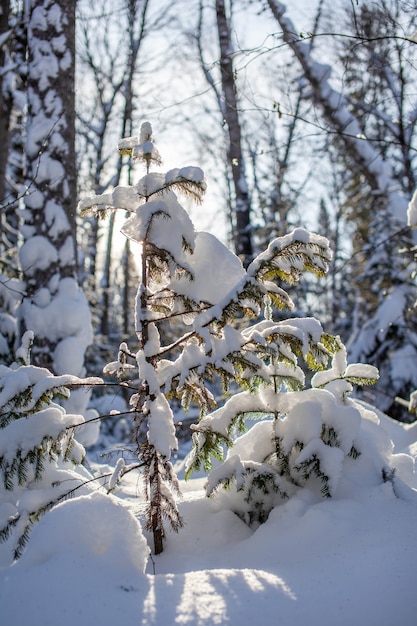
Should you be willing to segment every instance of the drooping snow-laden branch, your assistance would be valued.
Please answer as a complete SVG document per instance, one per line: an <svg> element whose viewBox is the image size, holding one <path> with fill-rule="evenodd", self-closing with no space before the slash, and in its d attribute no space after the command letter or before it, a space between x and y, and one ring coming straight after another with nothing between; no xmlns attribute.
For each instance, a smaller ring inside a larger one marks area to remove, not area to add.
<svg viewBox="0 0 417 626"><path fill-rule="evenodd" d="M312 95L316 104L320 106L326 119L330 122L332 127L337 131L348 152L360 169L366 176L374 190L387 198L388 208L392 217L402 223L406 223L406 215L408 199L398 192L398 185L394 179L391 166L381 156L364 137L359 123L354 114L349 111L346 98L339 92L330 86L329 79L331 72L331 68L314 60L311 55L311 45L299 37L299 32L289 18L285 15L286 9L285 5L275 0L268 0L268 4L274 17L281 27L284 40L294 52L312 89Z"/></svg>

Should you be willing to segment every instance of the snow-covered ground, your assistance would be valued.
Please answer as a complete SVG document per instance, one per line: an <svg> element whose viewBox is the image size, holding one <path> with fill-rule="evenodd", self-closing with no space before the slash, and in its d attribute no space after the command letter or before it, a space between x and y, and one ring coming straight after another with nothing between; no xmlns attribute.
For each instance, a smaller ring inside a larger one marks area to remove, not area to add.
<svg viewBox="0 0 417 626"><path fill-rule="evenodd" d="M415 589L417 554L417 492L399 490L395 496L391 483L357 485L353 496L340 495L320 501L308 488L301 490L287 502L272 511L267 522L253 532L231 511L219 510L215 502L206 498L203 489L205 477L198 477L182 483L183 497L180 508L186 526L177 534L168 532L163 555L150 557L139 523L143 509L140 479L132 473L126 476L117 497L106 496L97 491L64 502L41 519L34 529L27 549L19 561L0 570L1 625L14 626L31 623L35 626L114 626L170 626L176 624L250 626L254 624L296 626L348 626L394 626L415 624L417 619L417 595ZM402 426L385 418L381 421L397 445L396 451L417 454L417 426Z"/></svg>

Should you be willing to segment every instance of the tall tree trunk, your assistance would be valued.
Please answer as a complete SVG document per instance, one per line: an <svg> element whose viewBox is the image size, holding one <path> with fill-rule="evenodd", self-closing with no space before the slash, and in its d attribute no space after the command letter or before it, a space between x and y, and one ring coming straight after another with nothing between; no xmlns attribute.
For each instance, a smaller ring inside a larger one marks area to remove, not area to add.
<svg viewBox="0 0 417 626"><path fill-rule="evenodd" d="M127 4L129 20L128 37L129 35L129 55L126 70L126 75L124 85L124 104L121 133L121 137L131 136L133 133L133 118L132 120L134 94L133 89L133 84L140 47L146 34L146 23L149 0L144 0L140 16L140 27L138 36L135 38L135 27L138 17L138 5L136 0L127 0ZM103 291L103 304L101 322L101 333L104 335L108 334L110 327L109 323L112 258L114 227L114 213L109 221L109 228L107 240L105 265L104 268L102 281ZM113 182L116 187L119 184L123 167L122 158L120 157L118 163L116 175ZM129 173L129 185L130 183L130 171ZM125 280L128 284L128 276Z"/></svg>
<svg viewBox="0 0 417 626"><path fill-rule="evenodd" d="M222 88L224 101L222 110L228 133L228 151L227 156L234 183L235 203L235 222L233 236L236 254L242 257L246 265L252 260L253 252L251 229L250 203L246 178L242 148L242 137L238 111L238 105L233 64L233 53L229 21L227 18L224 0L216 0L217 25L220 50L220 61Z"/></svg>
<svg viewBox="0 0 417 626"><path fill-rule="evenodd" d="M11 106L5 96L5 91L1 80L0 87L0 143L1 147L0 156L0 204L4 204L6 197L6 172L8 156L9 140L9 122ZM9 0L3 0L0 12L0 39L6 34L9 29L9 20L10 4ZM6 57L4 44L0 48L0 69L4 69ZM4 78L4 72L1 77Z"/></svg>
<svg viewBox="0 0 417 626"><path fill-rule="evenodd" d="M26 162L27 190L21 230L24 241L20 251L20 259L24 276L26 293L21 306L22 330L29 329L34 330L35 340L32 355L34 363L51 369L58 374L64 373L83 374L84 350L91 341L90 315L87 303L78 286L76 275L75 220L76 210L75 112L74 93L75 25L75 0L28 0L26 5L28 25L28 52Z"/></svg>

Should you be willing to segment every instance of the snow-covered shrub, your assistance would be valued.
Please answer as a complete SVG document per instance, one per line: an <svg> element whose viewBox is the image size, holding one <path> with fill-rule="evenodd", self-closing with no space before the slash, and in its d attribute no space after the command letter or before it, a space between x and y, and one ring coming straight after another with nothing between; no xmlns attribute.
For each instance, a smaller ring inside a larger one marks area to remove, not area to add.
<svg viewBox="0 0 417 626"><path fill-rule="evenodd" d="M146 173L135 186L116 188L110 193L85 198L79 205L82 212L92 210L99 214L109 209L120 209L132 213L121 230L127 237L140 244L141 280L136 297L135 328L140 348L133 353L125 343L120 346L117 360L106 367L105 371L128 381L135 389L130 402L137 435L136 451L144 470L147 501L147 526L153 533L156 553L163 550L163 517L167 518L175 531L182 525L174 497L178 484L169 459L177 446L173 410L168 401L176 395L186 410L192 401L199 404L202 417L216 405L207 383L218 376L227 391L231 383L238 381L244 388L251 389L260 381L274 380L280 387L284 380L290 389L302 388L304 374L296 364L298 356L302 356L312 368L323 368L334 348L334 340L324 334L319 322L313 319L288 321L276 323L269 319L244 327L244 320L258 317L264 308L268 314L272 306L291 309L294 304L276 281L298 282L302 271L312 271L319 275L323 274L331 257L327 239L300 229L274 240L245 270L240 260L215 237L205 232L196 232L187 213L178 200L176 192L184 193L200 203L206 187L203 171L197 167L183 167L164 173L150 172L151 163L160 164L160 157L153 143L151 125L144 123L139 136L123 139L119 145L120 152L145 163ZM219 446L223 439L205 432L207 446L201 446L196 464L209 458L211 453L220 454ZM173 323L178 331L178 337L165 346L161 329L166 322ZM240 318L239 328L232 327L236 317Z"/></svg>
<svg viewBox="0 0 417 626"><path fill-rule="evenodd" d="M402 455L394 455L392 442L380 426L377 414L349 397L354 384L371 384L379 377L376 368L361 364L347 364L345 348L340 341L330 369L318 372L312 377L311 388L295 391L287 390L272 372L269 381L263 381L255 391L240 393L228 400L222 408L207 416L195 426L194 451L190 462L198 463L203 450L207 466L208 449L213 453L217 441L225 442L229 448L226 460L211 471L206 487L207 495L217 498L219 505L233 510L250 525L255 527L266 520L271 510L295 494L298 489L307 488L319 497L329 498L341 492L347 493L358 484L373 484L393 479L397 463L403 463ZM257 418L261 420L241 436L235 437L235 423L248 418Z"/></svg>
<svg viewBox="0 0 417 626"><path fill-rule="evenodd" d="M15 558L19 557L26 544L31 526L41 515L52 507L59 498L81 484L86 474L82 471L74 472L73 467L83 462L84 448L74 437L74 429L85 421L81 415L68 414L54 400L70 397L70 389L97 382L97 379L83 379L70 375L54 376L49 370L30 365L30 349L34 334L27 330L22 340L22 346L16 351L16 361L9 366L0 365L0 541L12 540Z"/></svg>

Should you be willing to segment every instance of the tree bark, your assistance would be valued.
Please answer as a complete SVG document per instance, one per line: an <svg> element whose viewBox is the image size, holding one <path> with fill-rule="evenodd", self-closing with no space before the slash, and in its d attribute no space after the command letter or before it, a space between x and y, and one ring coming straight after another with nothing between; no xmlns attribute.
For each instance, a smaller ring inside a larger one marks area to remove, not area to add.
<svg viewBox="0 0 417 626"><path fill-rule="evenodd" d="M75 0L27 0L28 36L28 55L26 145L25 149L27 189L21 231L23 238L20 254L26 294L20 310L22 330L31 329L36 334L32 354L34 364L44 366L59 374L66 365L63 347L57 361L57 347L62 341L71 338L71 355L77 354L77 360L69 361L67 373L82 374L81 355L91 339L90 315L86 301L78 286L76 272L76 186L74 77L75 69Z"/></svg>
<svg viewBox="0 0 417 626"><path fill-rule="evenodd" d="M222 111L228 132L228 150L227 157L234 184L235 204L234 210L235 220L233 237L236 254L242 257L243 262L247 264L252 260L253 254L251 231L251 210L242 149L242 137L238 111L238 104L234 70L233 65L233 53L229 22L227 18L224 0L216 0L217 25L220 51L220 67L224 106Z"/></svg>
<svg viewBox="0 0 417 626"><path fill-rule="evenodd" d="M9 120L11 107L5 96L2 83L0 85L0 144L2 148L0 152L0 204L4 204L6 197L6 171L8 158L9 138ZM7 33L9 26L9 20L10 4L9 0L3 0L0 12L0 37ZM6 57L3 44L0 48L0 68L4 67ZM3 222L0 219L0 224Z"/></svg>
<svg viewBox="0 0 417 626"><path fill-rule="evenodd" d="M133 85L136 72L137 61L141 45L146 34L146 23L149 0L144 1L140 17L140 27L138 36L135 38L135 25L138 19L137 3L133 0L127 0L127 4L129 20L128 34L129 40L129 54L125 70L124 91L124 103L121 133L121 137L131 136L133 133L133 121L132 117L134 94ZM112 258L114 227L114 215L112 215L109 224L109 230L107 239L106 256L102 281L103 289L103 302L101 322L101 334L108 335L110 328L110 298ZM113 181L115 187L120 181L123 166L121 156L118 162L117 171ZM128 283L129 278L125 276L125 284Z"/></svg>

